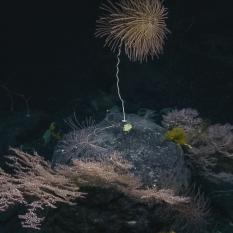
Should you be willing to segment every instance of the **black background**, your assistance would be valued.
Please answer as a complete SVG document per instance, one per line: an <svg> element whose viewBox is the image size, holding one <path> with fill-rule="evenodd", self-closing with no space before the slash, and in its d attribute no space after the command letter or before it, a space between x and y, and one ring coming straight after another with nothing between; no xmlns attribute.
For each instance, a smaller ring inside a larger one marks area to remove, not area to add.
<svg viewBox="0 0 233 233"><path fill-rule="evenodd" d="M10 89L31 98L30 103L32 109L50 112L58 112L66 108L68 112L73 110L73 104L76 99L81 99L82 105L77 105L77 111L83 111L82 106L87 104L101 92L114 97L118 105L115 87L115 70L116 58L109 48L103 48L104 41L94 37L96 19L100 13L99 7L102 1L98 0L75 1L72 5L64 0L62 4L56 3L52 5L44 4L38 1L25 5L21 2L16 5L1 6L0 37L0 84L6 86ZM146 63L131 63L124 54L121 59L120 73L122 93L127 103L127 111L137 111L140 107L155 109L193 107L200 111L201 115L205 116L214 121L233 123L233 29L233 4L231 0L214 1L210 0L166 0L165 4L169 11L168 27L171 31L166 42L164 54L158 59L150 60ZM0 91L0 110L9 111L9 97L3 88ZM21 111L24 107L21 98L14 97L16 111Z"/></svg>

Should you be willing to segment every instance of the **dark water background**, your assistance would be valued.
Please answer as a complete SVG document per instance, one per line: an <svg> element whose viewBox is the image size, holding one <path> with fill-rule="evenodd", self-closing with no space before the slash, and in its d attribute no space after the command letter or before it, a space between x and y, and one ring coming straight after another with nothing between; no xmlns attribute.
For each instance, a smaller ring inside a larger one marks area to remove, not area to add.
<svg viewBox="0 0 233 233"><path fill-rule="evenodd" d="M75 105L78 113L84 112L83 105L88 106L92 100L101 101L101 95L109 95L114 99L113 103L119 104L116 95L114 74L116 58L108 48L103 48L103 41L94 38L95 26L95 21L99 12L98 8L101 2L86 0L73 5L65 3L61 4L48 5L33 3L28 5L23 3L1 7L0 36L0 83L5 85L10 89L31 98L30 103L31 109L53 112L64 110L72 112ZM199 0L191 1L164 1L169 10L168 28L173 32L168 37L164 54L158 59L142 64L129 62L127 58L123 55L120 70L122 92L127 102L127 111L135 111L141 107L151 109L192 107L198 109L202 114L213 120L225 122L233 122L233 113L231 109L233 98L232 86L233 62L232 1L203 1ZM0 92L0 110L9 110L10 100L3 88ZM14 96L15 110L19 111L25 108L21 98Z"/></svg>
<svg viewBox="0 0 233 233"><path fill-rule="evenodd" d="M91 115L98 120L102 119L107 109L119 104L116 91L115 80L115 74L116 56L107 48L103 48L103 41L94 38L95 26L95 21L99 13L98 7L102 1L84 0L72 4L65 2L51 5L38 2L27 4L20 2L16 4L0 6L0 111L1 129L8 128L0 132L1 141L5 139L4 132L14 132L15 127L21 126L22 131L29 126L33 125L34 117L29 123L23 119L26 112L25 98L29 100L30 112L36 112L35 123L39 117L43 121L29 134L16 139L24 143L30 138L34 140L46 130L51 121L61 121L75 111L81 119ZM173 32L168 36L163 55L158 59L141 64L130 62L126 56L121 56L120 74L122 94L126 102L126 111L136 113L141 107L159 111L165 108L180 108L191 107L197 109L203 117L212 122L233 123L233 22L233 2L229 0L216 1L210 0L185 0L175 1L165 0L165 4L169 10L168 28Z"/></svg>

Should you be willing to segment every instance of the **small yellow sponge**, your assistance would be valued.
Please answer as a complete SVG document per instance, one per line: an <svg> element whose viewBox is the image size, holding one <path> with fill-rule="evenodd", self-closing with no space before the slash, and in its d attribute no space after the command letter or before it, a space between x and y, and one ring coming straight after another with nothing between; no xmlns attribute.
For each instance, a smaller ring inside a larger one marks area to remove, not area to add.
<svg viewBox="0 0 233 233"><path fill-rule="evenodd" d="M179 127L174 127L176 128L173 128L165 133L165 136L166 140L170 140L180 145L187 145L187 140L186 135L184 129Z"/></svg>

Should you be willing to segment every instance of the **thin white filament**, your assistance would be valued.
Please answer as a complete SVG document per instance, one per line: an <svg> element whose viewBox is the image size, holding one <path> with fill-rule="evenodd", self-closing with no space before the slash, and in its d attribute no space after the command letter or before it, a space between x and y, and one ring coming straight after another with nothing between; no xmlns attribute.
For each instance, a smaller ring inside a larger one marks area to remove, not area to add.
<svg viewBox="0 0 233 233"><path fill-rule="evenodd" d="M125 110L125 106L124 101L121 95L119 83L120 83L119 74L119 66L120 62L121 48L121 43L118 49L117 59L116 70L117 87L118 96L121 102L122 110L123 118L122 122L127 122L126 117Z"/></svg>

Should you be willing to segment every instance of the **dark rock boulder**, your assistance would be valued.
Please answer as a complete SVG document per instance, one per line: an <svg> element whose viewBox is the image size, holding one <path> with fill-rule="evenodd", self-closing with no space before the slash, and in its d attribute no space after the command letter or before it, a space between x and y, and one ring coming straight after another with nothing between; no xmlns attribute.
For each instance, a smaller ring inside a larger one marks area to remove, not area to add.
<svg viewBox="0 0 233 233"><path fill-rule="evenodd" d="M101 160L115 152L120 153L124 159L128 160L133 165L131 171L140 178L145 186L151 186L155 185L159 187L168 188L172 188L179 191L188 186L189 180L189 172L184 163L184 156L182 150L175 144L164 139L165 130L161 127L149 119L144 117L140 117L134 114L127 115L128 123L132 124L132 129L126 133L123 129L124 125L121 121L121 114L116 112L110 112L103 121L96 125L92 125L80 129L76 129L64 136L63 140L59 142L53 156L53 164L67 164L73 159Z"/></svg>

